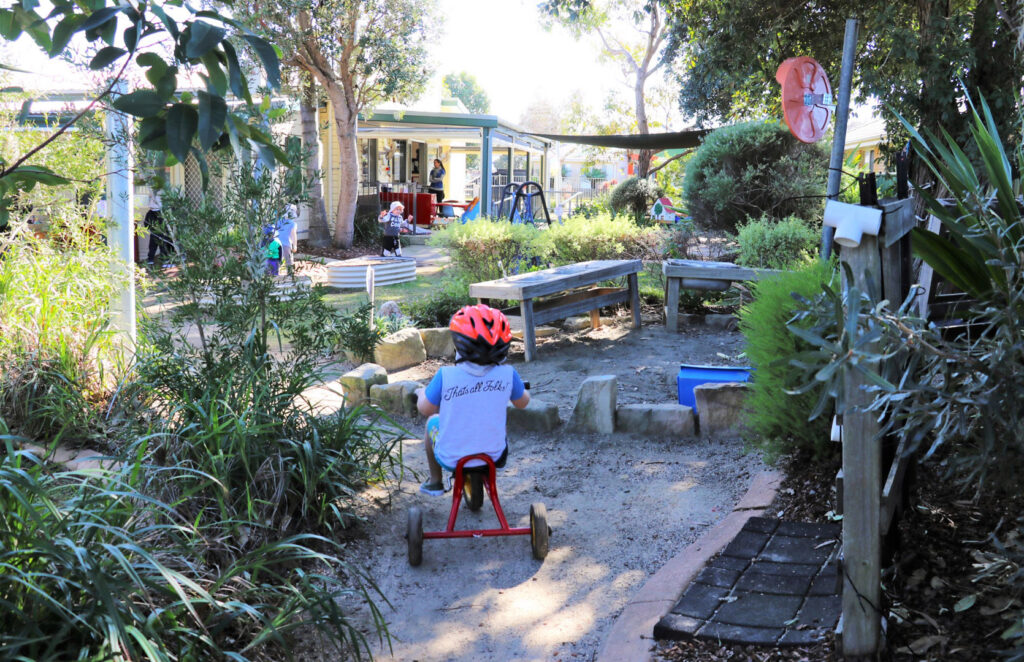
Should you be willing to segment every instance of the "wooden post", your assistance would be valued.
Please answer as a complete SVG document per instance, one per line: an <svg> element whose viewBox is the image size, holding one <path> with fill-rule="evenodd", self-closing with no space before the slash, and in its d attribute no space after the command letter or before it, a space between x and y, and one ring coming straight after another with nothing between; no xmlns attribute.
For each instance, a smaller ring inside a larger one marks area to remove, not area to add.
<svg viewBox="0 0 1024 662"><path fill-rule="evenodd" d="M638 273L631 273L627 275L630 300L630 305L632 317L632 328L637 329L641 328L641 311L638 282Z"/></svg>
<svg viewBox="0 0 1024 662"><path fill-rule="evenodd" d="M521 304L521 308L523 328L523 338L525 354L525 363L534 360L536 352L534 320L533 299L524 299Z"/></svg>
<svg viewBox="0 0 1024 662"><path fill-rule="evenodd" d="M666 324L667 330L674 333L679 331L678 321L680 286L680 278L666 277L666 284L667 291L665 301L665 308Z"/></svg>
<svg viewBox="0 0 1024 662"><path fill-rule="evenodd" d="M870 404L874 396L863 388L868 382L855 370L848 370L844 384L846 404L843 414L842 459L844 480L843 499L843 583L842 606L843 620L842 649L845 659L873 659L880 643L881 557L880 516L882 477L879 425L874 414L857 410ZM842 249L842 261L850 265L853 281L845 284L844 290L854 285L862 292L868 292L867 278L880 279L879 239L865 234L859 247Z"/></svg>

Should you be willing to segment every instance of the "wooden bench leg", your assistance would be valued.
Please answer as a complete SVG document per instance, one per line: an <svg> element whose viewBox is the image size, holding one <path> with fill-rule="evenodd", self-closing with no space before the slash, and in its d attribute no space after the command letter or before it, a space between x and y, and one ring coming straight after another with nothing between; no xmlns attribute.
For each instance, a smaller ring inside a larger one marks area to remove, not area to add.
<svg viewBox="0 0 1024 662"><path fill-rule="evenodd" d="M638 283L638 273L632 273L627 276L630 300L630 305L632 316L632 327L638 330L641 326L641 310Z"/></svg>
<svg viewBox="0 0 1024 662"><path fill-rule="evenodd" d="M594 309L590 311L590 320L592 329L597 329L601 327L600 310L598 309Z"/></svg>
<svg viewBox="0 0 1024 662"><path fill-rule="evenodd" d="M678 324L679 296L680 282L680 278L671 277L667 277L667 291L665 303L665 314L667 330L674 333L679 331Z"/></svg>
<svg viewBox="0 0 1024 662"><path fill-rule="evenodd" d="M535 359L536 352L533 303L533 299L523 299L521 307L523 327L523 338L525 350L525 361L529 362Z"/></svg>

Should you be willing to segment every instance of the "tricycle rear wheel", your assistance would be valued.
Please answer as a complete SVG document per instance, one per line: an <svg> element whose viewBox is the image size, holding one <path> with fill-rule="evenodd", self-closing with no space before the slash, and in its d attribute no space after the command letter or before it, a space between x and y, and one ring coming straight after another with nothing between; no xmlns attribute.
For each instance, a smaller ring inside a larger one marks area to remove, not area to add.
<svg viewBox="0 0 1024 662"><path fill-rule="evenodd" d="M549 550L549 538L550 530L547 523L546 507L543 503L537 502L531 505L530 516L531 545L534 558L541 560L545 558Z"/></svg>
<svg viewBox="0 0 1024 662"><path fill-rule="evenodd" d="M418 507L410 507L408 511L406 536L408 549L408 560L410 565L415 567L420 565L422 561L423 541L423 536L422 513Z"/></svg>

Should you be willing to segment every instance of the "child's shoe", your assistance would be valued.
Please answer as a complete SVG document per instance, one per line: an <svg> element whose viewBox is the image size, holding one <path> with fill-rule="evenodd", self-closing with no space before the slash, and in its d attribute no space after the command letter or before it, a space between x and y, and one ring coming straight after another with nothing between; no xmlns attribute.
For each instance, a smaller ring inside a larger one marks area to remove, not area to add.
<svg viewBox="0 0 1024 662"><path fill-rule="evenodd" d="M431 482L429 480L420 485L420 492L430 496L443 496L445 492L443 481Z"/></svg>

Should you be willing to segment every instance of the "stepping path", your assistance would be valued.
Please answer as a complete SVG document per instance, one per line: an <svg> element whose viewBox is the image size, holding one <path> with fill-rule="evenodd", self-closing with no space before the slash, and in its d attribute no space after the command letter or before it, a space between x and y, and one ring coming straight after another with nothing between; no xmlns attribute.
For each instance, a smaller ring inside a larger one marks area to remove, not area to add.
<svg viewBox="0 0 1024 662"><path fill-rule="evenodd" d="M797 523L753 516L723 552L708 565L688 588L674 607L654 628L656 639L680 639L695 638L743 645L792 646L812 644L826 637L837 626L841 605L835 558L841 527L835 523Z"/></svg>

